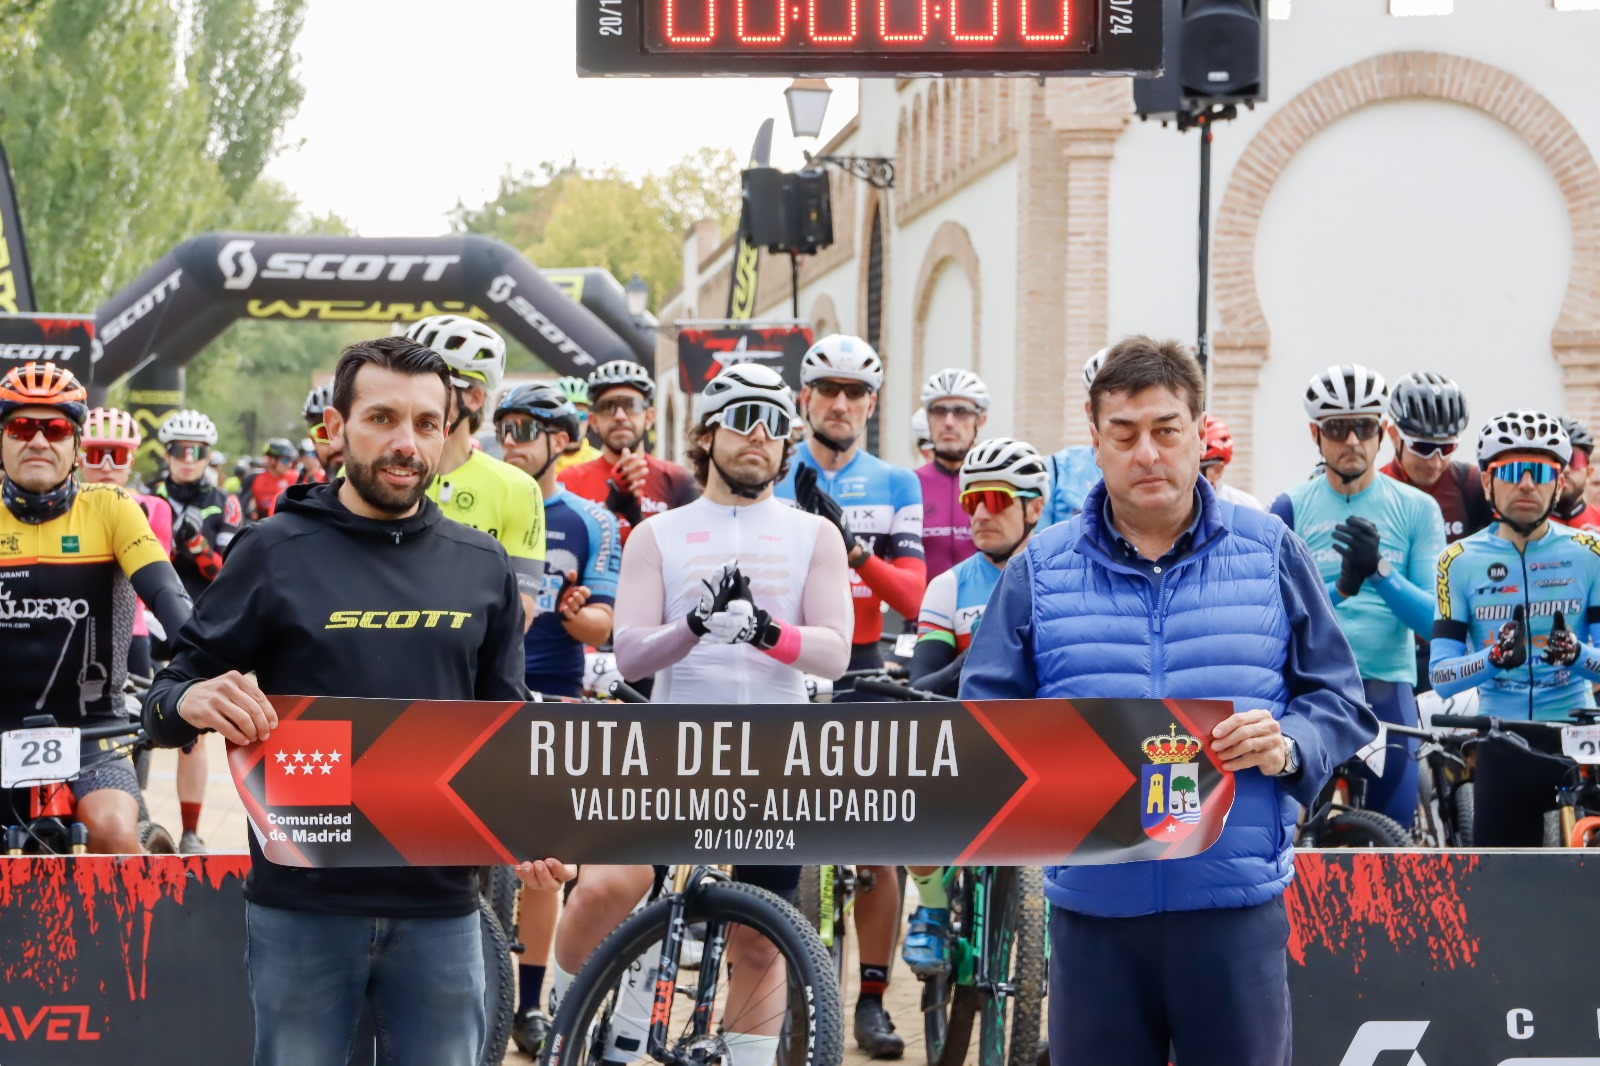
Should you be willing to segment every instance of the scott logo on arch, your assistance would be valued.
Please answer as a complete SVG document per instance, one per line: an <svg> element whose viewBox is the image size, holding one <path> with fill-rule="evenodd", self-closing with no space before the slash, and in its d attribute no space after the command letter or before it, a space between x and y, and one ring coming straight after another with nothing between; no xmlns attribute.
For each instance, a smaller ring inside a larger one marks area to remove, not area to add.
<svg viewBox="0 0 1600 1066"><path fill-rule="evenodd" d="M420 281L438 282L449 267L460 263L460 256L452 254L372 254L368 253L279 251L268 254L264 268L259 266L252 250L257 241L250 239L235 239L227 242L218 253L218 265L224 279L224 289L245 290L258 280L295 280L369 282L382 280L396 282L409 280L413 268L421 267Z"/></svg>

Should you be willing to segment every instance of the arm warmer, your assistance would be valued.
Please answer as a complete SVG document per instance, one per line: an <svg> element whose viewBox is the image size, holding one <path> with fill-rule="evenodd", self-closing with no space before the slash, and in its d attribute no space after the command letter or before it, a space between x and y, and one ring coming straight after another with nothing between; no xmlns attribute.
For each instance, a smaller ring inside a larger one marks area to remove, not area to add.
<svg viewBox="0 0 1600 1066"><path fill-rule="evenodd" d="M865 560L858 570L864 583L896 612L906 619L916 619L926 588L926 563L921 557L902 556L890 562L873 555Z"/></svg>
<svg viewBox="0 0 1600 1066"><path fill-rule="evenodd" d="M660 550L651 528L641 525L624 547L618 590L627 589L627 596L618 596L615 609L613 646L618 670L630 682L651 676L683 659L699 641L683 617L664 621L665 597Z"/></svg>

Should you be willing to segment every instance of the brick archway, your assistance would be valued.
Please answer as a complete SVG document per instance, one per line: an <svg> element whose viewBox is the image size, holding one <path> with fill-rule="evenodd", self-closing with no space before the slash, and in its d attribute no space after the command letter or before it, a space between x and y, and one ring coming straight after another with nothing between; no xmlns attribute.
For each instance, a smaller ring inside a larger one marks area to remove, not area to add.
<svg viewBox="0 0 1600 1066"><path fill-rule="evenodd" d="M935 284L941 272L954 263L965 272L971 291L971 364L973 372L981 374L981 347L982 305L978 256L966 228L953 220L946 220L935 233L924 257L914 289L911 381L914 389L919 389L928 372L925 366L926 321Z"/></svg>
<svg viewBox="0 0 1600 1066"><path fill-rule="evenodd" d="M1549 101L1515 75L1478 61L1440 53L1408 52L1375 56L1327 76L1296 95L1256 133L1230 176L1215 223L1213 286L1219 322L1212 344L1211 408L1229 424L1240 446L1235 481L1249 485L1253 475L1253 410L1261 367L1270 356L1270 331L1258 291L1255 264L1256 243L1265 204L1281 174L1304 142L1338 119L1369 104L1401 98L1431 98L1469 105L1499 120L1519 135L1545 163L1564 197L1572 232L1572 258L1566 295L1552 333L1552 354L1562 369L1569 413L1592 422L1600 415L1600 169L1579 133Z"/></svg>

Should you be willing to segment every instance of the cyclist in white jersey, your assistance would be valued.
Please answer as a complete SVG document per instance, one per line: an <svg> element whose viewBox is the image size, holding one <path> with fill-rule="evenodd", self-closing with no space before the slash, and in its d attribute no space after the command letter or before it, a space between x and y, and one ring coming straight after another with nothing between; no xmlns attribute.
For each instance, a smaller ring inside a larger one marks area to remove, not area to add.
<svg viewBox="0 0 1600 1066"><path fill-rule="evenodd" d="M721 371L698 399L688 454L704 495L683 507L650 516L636 527L624 549L616 606L614 643L618 668L629 681L654 674L654 703L802 703L808 699L802 673L837 679L848 666L853 621L845 542L833 523L774 500L772 487L788 468L797 414L792 396L777 372L759 365L741 363ZM552 969L552 1011L581 964L652 887L652 867L585 865L558 927ZM747 1006L781 993L786 972L772 944L740 928L729 940L729 964L733 975L722 1019L733 1066L771 1066L783 1018L763 1009L750 1025L741 1021ZM792 898L798 883L798 867L736 867L735 876ZM644 1011L617 1010L610 1037L621 1049L642 1038L648 1026L647 1003Z"/></svg>

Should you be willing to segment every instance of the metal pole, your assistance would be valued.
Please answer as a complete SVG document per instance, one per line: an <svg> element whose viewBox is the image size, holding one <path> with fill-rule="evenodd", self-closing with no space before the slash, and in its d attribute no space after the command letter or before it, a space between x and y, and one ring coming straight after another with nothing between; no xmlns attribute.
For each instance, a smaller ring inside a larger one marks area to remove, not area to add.
<svg viewBox="0 0 1600 1066"><path fill-rule="evenodd" d="M1198 320L1196 352L1202 375L1208 375L1210 344L1208 329L1209 235L1210 183L1212 131L1209 115L1202 114L1195 120L1200 132L1199 236L1198 267L1199 276L1198 295Z"/></svg>
<svg viewBox="0 0 1600 1066"><path fill-rule="evenodd" d="M792 316L796 321L800 317L798 296L799 280L798 255L792 251L790 255L791 263L791 288Z"/></svg>

